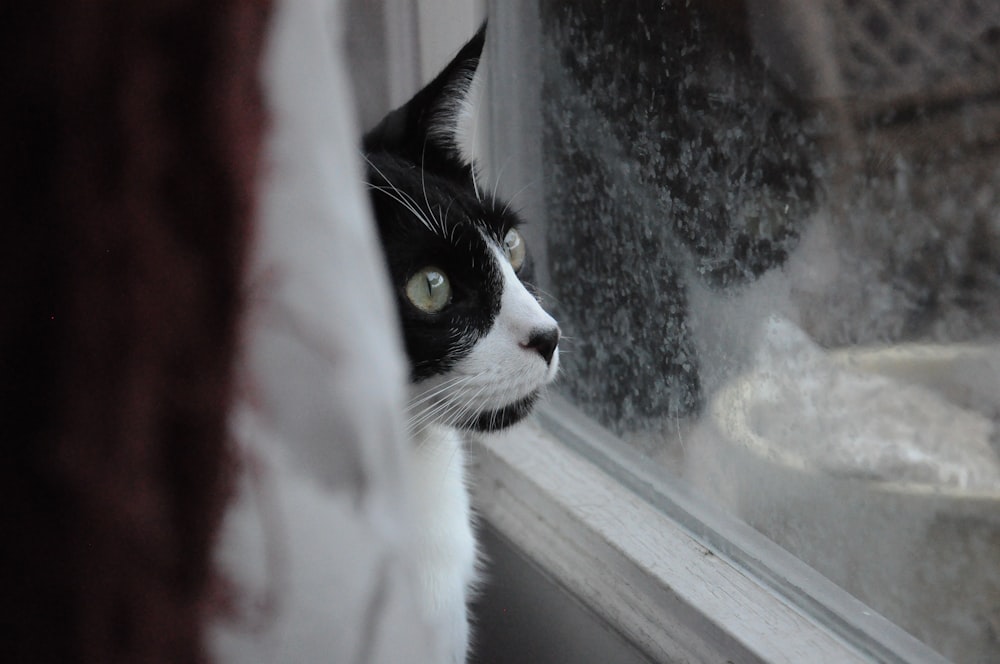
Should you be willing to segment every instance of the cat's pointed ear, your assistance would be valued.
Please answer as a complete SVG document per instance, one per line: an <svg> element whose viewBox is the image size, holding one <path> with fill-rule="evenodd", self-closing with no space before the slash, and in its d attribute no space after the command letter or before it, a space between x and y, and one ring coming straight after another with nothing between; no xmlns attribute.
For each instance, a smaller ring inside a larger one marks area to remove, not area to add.
<svg viewBox="0 0 1000 664"><path fill-rule="evenodd" d="M387 115L377 126L364 136L363 147L366 153L382 151L398 155L417 164L427 171L458 177L469 177L472 168L471 159L474 136L476 105L480 102L482 75L476 76L484 46L486 26L485 21L473 38L464 46L442 72L405 104Z"/></svg>

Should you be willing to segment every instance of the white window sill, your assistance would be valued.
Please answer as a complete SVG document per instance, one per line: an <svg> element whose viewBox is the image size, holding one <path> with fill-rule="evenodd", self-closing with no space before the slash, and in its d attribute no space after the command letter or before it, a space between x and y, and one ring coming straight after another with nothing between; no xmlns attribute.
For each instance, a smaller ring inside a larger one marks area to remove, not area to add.
<svg viewBox="0 0 1000 664"><path fill-rule="evenodd" d="M768 662L947 662L941 657L742 524L710 508L680 486L668 486L647 461L625 449L558 397L551 397L537 419L503 434L476 440L475 494L479 513L549 575L654 661ZM605 469L618 467L613 478Z"/></svg>

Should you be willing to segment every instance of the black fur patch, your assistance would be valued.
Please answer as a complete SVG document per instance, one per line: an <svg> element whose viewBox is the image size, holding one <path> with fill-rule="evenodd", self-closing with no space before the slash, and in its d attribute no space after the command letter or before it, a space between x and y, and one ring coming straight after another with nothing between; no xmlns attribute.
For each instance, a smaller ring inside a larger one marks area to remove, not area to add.
<svg viewBox="0 0 1000 664"><path fill-rule="evenodd" d="M474 431L485 432L498 431L516 423L528 415L540 395L536 391L522 399L499 410L490 411L479 413L470 421L458 426Z"/></svg>
<svg viewBox="0 0 1000 664"><path fill-rule="evenodd" d="M482 50L485 31L481 29L439 76L402 107L394 111L364 137L363 148L368 165L368 179L375 216L395 291L413 382L449 372L491 328L500 308L503 282L493 245L501 246L506 232L520 223L515 214L487 194L475 190L472 165L463 162L458 146L441 128L467 93ZM452 285L452 301L441 312L430 314L415 308L406 297L405 284L416 272L430 265L445 271Z"/></svg>

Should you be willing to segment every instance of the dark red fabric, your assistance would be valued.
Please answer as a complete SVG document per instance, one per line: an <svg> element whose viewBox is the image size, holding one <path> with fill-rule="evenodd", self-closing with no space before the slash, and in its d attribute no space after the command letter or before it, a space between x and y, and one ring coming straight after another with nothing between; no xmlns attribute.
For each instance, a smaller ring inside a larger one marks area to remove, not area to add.
<svg viewBox="0 0 1000 664"><path fill-rule="evenodd" d="M263 116L257 69L268 12L266 0L78 0L12 3L0 11L0 220L0 408L4 412L0 494L5 524L0 542L0 658L7 662L204 662L202 635L213 579L210 553L228 490L226 428L241 299L240 279L252 216Z"/></svg>

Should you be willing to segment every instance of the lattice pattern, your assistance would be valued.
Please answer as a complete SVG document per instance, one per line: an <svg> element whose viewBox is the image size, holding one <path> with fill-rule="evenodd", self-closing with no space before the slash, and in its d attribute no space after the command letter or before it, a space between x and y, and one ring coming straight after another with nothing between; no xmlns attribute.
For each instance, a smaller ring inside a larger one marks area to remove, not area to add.
<svg viewBox="0 0 1000 664"><path fill-rule="evenodd" d="M827 0L834 26L835 45L843 82L849 94L874 100L893 101L905 97L917 97L921 102L961 95L1000 92L1000 0Z"/></svg>

